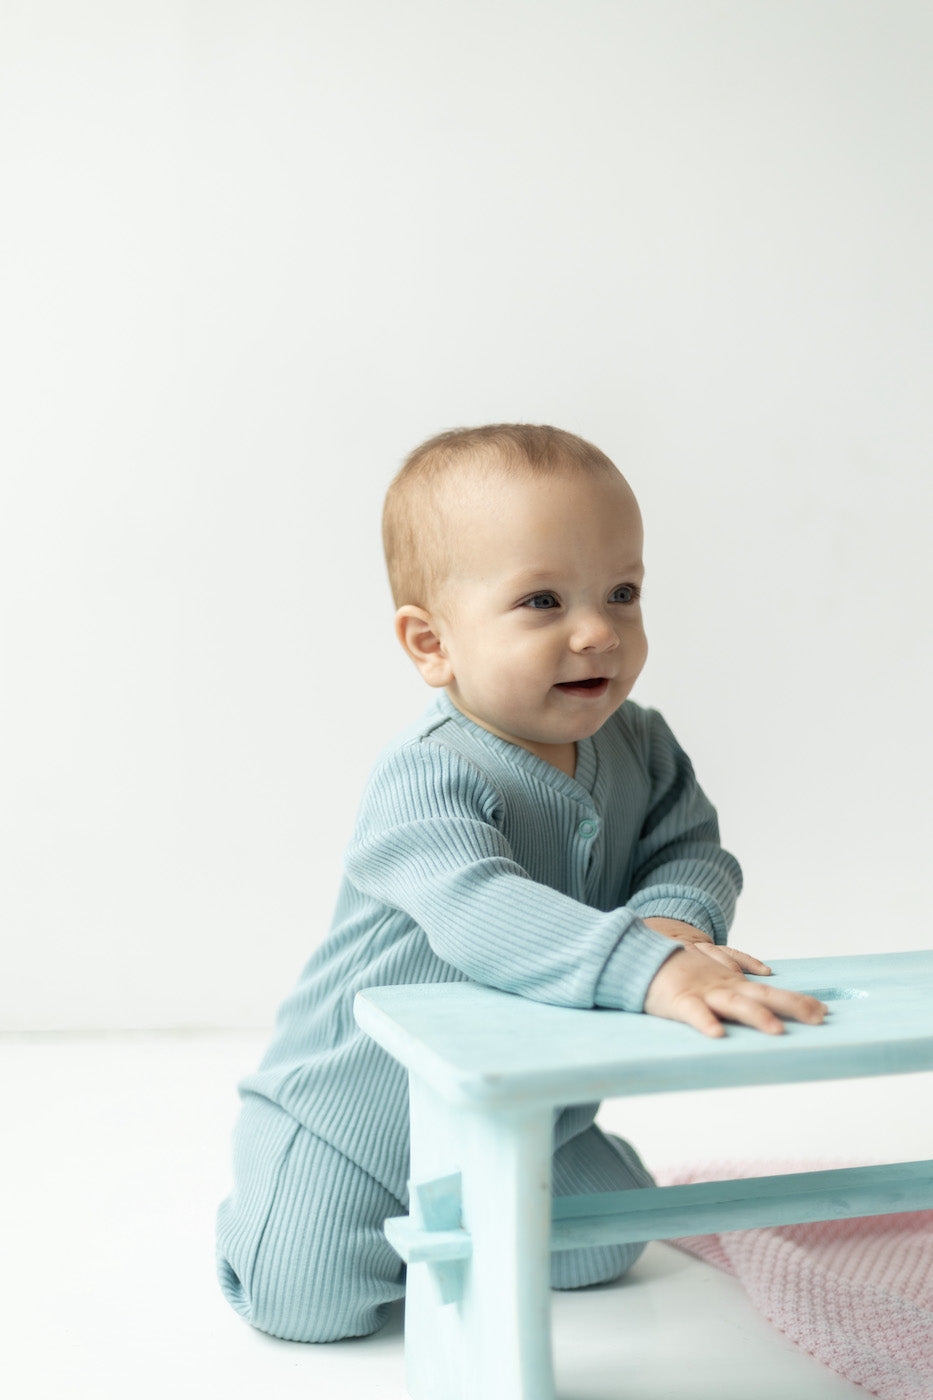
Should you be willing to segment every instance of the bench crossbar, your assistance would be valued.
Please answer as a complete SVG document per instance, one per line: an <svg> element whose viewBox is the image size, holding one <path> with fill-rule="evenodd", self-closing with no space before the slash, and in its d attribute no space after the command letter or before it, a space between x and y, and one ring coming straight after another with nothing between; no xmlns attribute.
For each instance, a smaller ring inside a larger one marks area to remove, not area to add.
<svg viewBox="0 0 933 1400"><path fill-rule="evenodd" d="M753 1228L881 1215L933 1208L933 1159L905 1163L825 1170L555 1198L552 1203L551 1250L556 1251L615 1243L632 1243ZM409 1264L465 1261L471 1254L470 1234L449 1215L460 1183L456 1176L416 1188L423 1197L442 1187L449 1206L442 1227L418 1226L408 1217L387 1220L385 1230L394 1248Z"/></svg>
<svg viewBox="0 0 933 1400"><path fill-rule="evenodd" d="M891 1214L933 1208L933 1160L911 1162L649 1188L614 1193L556 1198L552 1207L551 1249L560 1250L610 1243L639 1242L771 1226Z"/></svg>

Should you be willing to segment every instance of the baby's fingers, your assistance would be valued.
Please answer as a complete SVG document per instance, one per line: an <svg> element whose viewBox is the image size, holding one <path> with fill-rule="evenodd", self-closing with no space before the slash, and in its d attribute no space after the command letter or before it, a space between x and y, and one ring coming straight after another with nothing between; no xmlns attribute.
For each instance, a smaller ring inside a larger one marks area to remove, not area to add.
<svg viewBox="0 0 933 1400"><path fill-rule="evenodd" d="M708 957L726 967L755 975L771 975L771 968L752 955L743 952L737 949L706 942L698 942L690 945Z"/></svg>
<svg viewBox="0 0 933 1400"><path fill-rule="evenodd" d="M784 1029L781 1016L812 1024L821 1023L828 1009L816 998L761 982L749 981L736 966L726 966L710 957L705 944L682 947L662 964L649 985L644 1002L645 1013L685 1022L707 1036L718 1037L724 1034L721 1021L737 1022L769 1034L781 1034Z"/></svg>
<svg viewBox="0 0 933 1400"><path fill-rule="evenodd" d="M704 998L699 995L687 994L678 999L675 1010L670 1013L672 1018L683 1022L711 1038L722 1038L726 1033L721 1021Z"/></svg>
<svg viewBox="0 0 933 1400"><path fill-rule="evenodd" d="M827 1006L814 997L785 989L750 982L742 989L747 996L760 1002L780 1016L807 1024L817 1025L822 1022L828 1010Z"/></svg>
<svg viewBox="0 0 933 1400"><path fill-rule="evenodd" d="M725 985L708 992L706 999L708 1006L719 1016L729 1021L746 1025L767 1034L783 1034L784 1028L782 1020L760 997L749 994L749 989L754 989L754 984L738 983L730 986Z"/></svg>

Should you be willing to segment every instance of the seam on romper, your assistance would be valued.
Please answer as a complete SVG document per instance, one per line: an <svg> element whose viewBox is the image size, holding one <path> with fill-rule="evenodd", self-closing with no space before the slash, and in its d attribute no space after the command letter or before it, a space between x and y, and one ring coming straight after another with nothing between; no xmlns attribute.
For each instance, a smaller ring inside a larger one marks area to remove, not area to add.
<svg viewBox="0 0 933 1400"><path fill-rule="evenodd" d="M407 1208L387 1185L324 1137L306 1126L275 1104L276 1109L292 1120L292 1130L282 1148L277 1168L269 1189L267 1210L261 1226L256 1233L249 1258L249 1278L242 1282L248 1297L252 1299L255 1271L277 1196L282 1176L299 1133L303 1133L325 1147L382 1191L397 1205L400 1215L407 1214Z"/></svg>
<svg viewBox="0 0 933 1400"><path fill-rule="evenodd" d="M253 1299L253 1284L257 1262L278 1192L279 1185L288 1157L303 1126L299 1121L295 1119L278 1105L269 1100L265 1102L290 1118L292 1123L292 1130L280 1152L278 1164L267 1198L267 1207L265 1216L259 1229L256 1233L249 1257L249 1278L240 1281L248 1298Z"/></svg>
<svg viewBox="0 0 933 1400"><path fill-rule="evenodd" d="M351 1156L321 1134L310 1128L306 1128L308 1135L326 1147L344 1162L348 1163L352 1168L374 1185L386 1193L389 1198L398 1205L401 1214L408 1214L408 1208L398 1197L395 1192L388 1184L377 1177L367 1168L358 1162Z"/></svg>

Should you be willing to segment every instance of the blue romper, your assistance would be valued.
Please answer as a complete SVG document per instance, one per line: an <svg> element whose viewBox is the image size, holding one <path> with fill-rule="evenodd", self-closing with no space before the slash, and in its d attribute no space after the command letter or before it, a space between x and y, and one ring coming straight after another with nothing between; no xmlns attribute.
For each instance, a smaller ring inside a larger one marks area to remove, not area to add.
<svg viewBox="0 0 933 1400"><path fill-rule="evenodd" d="M407 1211L408 1111L405 1072L357 1027L351 1011L356 990L376 985L472 980L554 1004L640 1011L650 980L677 946L642 923L648 917L680 918L725 943L742 877L737 863L720 845L716 813L696 782L690 762L659 713L627 701L593 737L578 742L575 777L472 723L439 691L425 715L382 752L364 793L330 930L278 1014L274 1038L258 1070L240 1084L243 1106L234 1141L234 1189L218 1216L218 1263L222 1288L234 1307L254 1325L277 1336L316 1342L366 1334L381 1325L389 1303L403 1294L404 1267L383 1239L382 1220ZM593 1123L598 1104L566 1107L555 1122L554 1190L561 1195L650 1184L651 1178L628 1143L604 1135ZM641 1247L616 1246L554 1255L552 1282L560 1288L615 1278L637 1257Z"/></svg>

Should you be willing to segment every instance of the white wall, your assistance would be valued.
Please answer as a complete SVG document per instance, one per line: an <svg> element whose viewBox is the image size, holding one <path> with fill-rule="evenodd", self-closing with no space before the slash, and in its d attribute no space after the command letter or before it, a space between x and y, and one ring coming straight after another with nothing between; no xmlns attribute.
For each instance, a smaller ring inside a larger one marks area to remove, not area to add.
<svg viewBox="0 0 933 1400"><path fill-rule="evenodd" d="M1 38L4 337L0 564L3 606L3 1025L14 1028L264 1024L326 927L360 786L375 750L429 698L395 644L377 537L382 491L407 449L440 428L506 418L554 422L595 439L631 477L647 516L651 660L635 696L663 709L690 751L748 877L735 943L769 956L928 946L932 690L926 620L931 597L931 10L922 0L461 0L149 0L6 0Z"/></svg>

